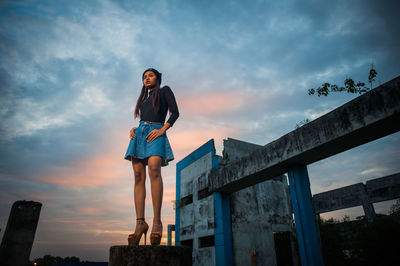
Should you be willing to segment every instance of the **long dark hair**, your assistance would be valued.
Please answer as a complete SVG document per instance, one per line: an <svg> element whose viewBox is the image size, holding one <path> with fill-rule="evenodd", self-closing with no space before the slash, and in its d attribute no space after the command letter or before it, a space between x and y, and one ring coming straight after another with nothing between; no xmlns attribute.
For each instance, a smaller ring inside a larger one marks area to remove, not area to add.
<svg viewBox="0 0 400 266"><path fill-rule="evenodd" d="M151 71L156 75L157 81L157 82L155 86L152 91L152 105L155 113L158 113L160 106L160 100L159 91L161 83L161 76L162 74L156 70L152 68L151 68L144 71L142 77L142 82L143 80L144 75L147 71ZM139 96L137 101L134 116L135 118L139 117L140 113L140 105L147 99L149 91L149 88L148 88L143 85Z"/></svg>

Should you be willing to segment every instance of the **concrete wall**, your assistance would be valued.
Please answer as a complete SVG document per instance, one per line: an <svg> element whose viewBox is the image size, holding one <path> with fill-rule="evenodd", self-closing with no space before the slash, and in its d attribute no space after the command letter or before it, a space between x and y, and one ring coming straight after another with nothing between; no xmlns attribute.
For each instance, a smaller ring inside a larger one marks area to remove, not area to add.
<svg viewBox="0 0 400 266"><path fill-rule="evenodd" d="M206 173L212 169L212 153L211 151L185 168L181 172L181 205L185 205L181 207L180 238L181 244L187 244L191 239L193 247L193 265L215 265L215 250L213 246L209 247L200 247L199 238L207 236L213 236L214 232L214 208L212 194L199 200L199 191L208 187L208 180L206 177ZM192 201L190 204L190 196Z"/></svg>
<svg viewBox="0 0 400 266"><path fill-rule="evenodd" d="M236 265L245 265L250 263L250 259L249 252L254 251L258 253L258 265L276 265L276 261L274 243L274 232L293 232L293 226L289 204L287 183L285 178L282 180L268 180L251 187L236 192L231 195L231 214L233 246L234 261Z"/></svg>
<svg viewBox="0 0 400 266"><path fill-rule="evenodd" d="M289 232L294 233L290 204L288 186L286 176L280 176L274 179L266 181L231 194L231 218L234 265L250 265L251 261L250 252L257 252L257 265L276 265L276 256L274 242L274 232ZM224 143L223 159L227 163L231 163L239 159L250 152L263 146L228 138Z"/></svg>
<svg viewBox="0 0 400 266"><path fill-rule="evenodd" d="M286 176L278 176L278 177L230 194L231 223L232 233L232 249L234 265L251 265L251 252L257 252L257 265L276 265L276 256L274 244L274 232L289 232L294 236L294 231ZM209 185L208 176L212 167L212 160L215 155L215 150L197 159L181 170L180 175L181 182L180 187L181 192L180 203L180 240L182 245L193 245L193 265L216 265L215 247L213 241L215 226L214 200L212 195L209 191ZM220 166L233 162L252 151L263 146L261 146L229 138L224 143L223 157L218 157Z"/></svg>

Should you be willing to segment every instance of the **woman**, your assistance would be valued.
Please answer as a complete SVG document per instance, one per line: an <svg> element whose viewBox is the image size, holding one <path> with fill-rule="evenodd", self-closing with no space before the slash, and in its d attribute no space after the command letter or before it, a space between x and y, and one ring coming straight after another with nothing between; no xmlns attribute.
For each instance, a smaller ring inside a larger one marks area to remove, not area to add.
<svg viewBox="0 0 400 266"><path fill-rule="evenodd" d="M145 189L146 165L147 165L151 183L151 192L154 212L153 225L150 237L152 245L159 245L162 237L161 209L163 192L163 185L161 173L161 166L166 166L168 162L174 159L172 150L167 137L166 132L174 124L178 117L179 113L174 94L171 89L167 86L160 88L161 82L161 73L151 68L144 71L142 76L143 86L135 108L135 118L140 116L140 120L139 127L130 129L130 142L127 151L125 155L125 159L132 161L135 180L134 192L135 206L137 220L135 232L128 237L128 244L133 245L138 245L142 235L145 234L145 245L148 226L144 218L145 197L146 193ZM168 109L170 112L169 120L164 124Z"/></svg>

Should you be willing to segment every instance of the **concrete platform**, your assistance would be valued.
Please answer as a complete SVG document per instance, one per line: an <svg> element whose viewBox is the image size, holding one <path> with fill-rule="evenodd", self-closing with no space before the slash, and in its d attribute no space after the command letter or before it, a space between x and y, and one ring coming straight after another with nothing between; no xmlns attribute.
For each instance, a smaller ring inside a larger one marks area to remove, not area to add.
<svg viewBox="0 0 400 266"><path fill-rule="evenodd" d="M125 245L121 246L114 246L110 247L109 266L132 266L136 265L147 266L159 266L163 265L168 266L183 266L192 265L192 249L188 247L176 246L154 246L148 245L130 246Z"/></svg>

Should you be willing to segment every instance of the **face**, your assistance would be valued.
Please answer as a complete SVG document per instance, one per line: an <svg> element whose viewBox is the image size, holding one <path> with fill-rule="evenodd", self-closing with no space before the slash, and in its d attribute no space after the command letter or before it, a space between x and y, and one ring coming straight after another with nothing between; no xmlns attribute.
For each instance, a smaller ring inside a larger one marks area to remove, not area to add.
<svg viewBox="0 0 400 266"><path fill-rule="evenodd" d="M157 78L155 74L151 71L148 71L144 73L143 79L143 83L145 86L146 87L154 88L154 87L157 83Z"/></svg>

